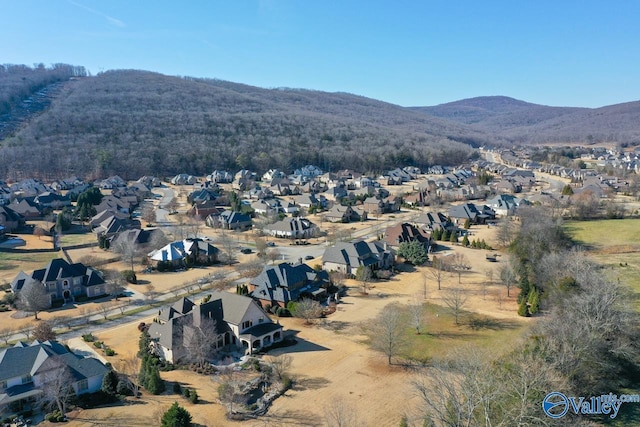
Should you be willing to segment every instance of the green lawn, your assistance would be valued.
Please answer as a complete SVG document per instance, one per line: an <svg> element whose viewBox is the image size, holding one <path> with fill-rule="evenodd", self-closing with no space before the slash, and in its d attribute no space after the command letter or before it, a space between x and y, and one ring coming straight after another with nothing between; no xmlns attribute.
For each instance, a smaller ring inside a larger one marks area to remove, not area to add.
<svg viewBox="0 0 640 427"><path fill-rule="evenodd" d="M454 317L445 306L426 303L423 318L423 330L421 334L417 334L414 328L407 329L405 338L408 342L404 356L409 359L422 362L427 362L433 359L440 359L446 357L454 348L471 346L491 350L491 354L496 357L510 350L524 334L528 323L522 322L496 319L471 313L464 313L460 318L460 324L455 326ZM471 319L475 319L475 327L471 327Z"/></svg>
<svg viewBox="0 0 640 427"><path fill-rule="evenodd" d="M628 245L640 247L640 219L624 219L620 220L575 221L566 222L566 229L572 237L577 243L593 249L604 249L608 247Z"/></svg>
<svg viewBox="0 0 640 427"><path fill-rule="evenodd" d="M572 238L578 243L584 245L592 258L598 263L606 267L610 277L614 280L618 280L629 287L634 292L633 303L640 312L640 219L625 219L623 220L606 220L575 222L568 222L566 228Z"/></svg>

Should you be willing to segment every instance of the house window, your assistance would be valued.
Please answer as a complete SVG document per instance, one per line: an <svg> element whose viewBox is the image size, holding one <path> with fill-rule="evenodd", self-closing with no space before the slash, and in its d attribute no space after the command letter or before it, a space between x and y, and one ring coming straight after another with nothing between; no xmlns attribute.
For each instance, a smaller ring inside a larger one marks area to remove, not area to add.
<svg viewBox="0 0 640 427"><path fill-rule="evenodd" d="M31 375L27 374L27 375L22 376L22 384L24 384L29 383L33 381Z"/></svg>
<svg viewBox="0 0 640 427"><path fill-rule="evenodd" d="M87 379L83 379L77 383L78 385L78 391L83 391L88 389L88 381Z"/></svg>
<svg viewBox="0 0 640 427"><path fill-rule="evenodd" d="M243 330L248 328L252 326L252 321L246 321L242 323L242 328Z"/></svg>

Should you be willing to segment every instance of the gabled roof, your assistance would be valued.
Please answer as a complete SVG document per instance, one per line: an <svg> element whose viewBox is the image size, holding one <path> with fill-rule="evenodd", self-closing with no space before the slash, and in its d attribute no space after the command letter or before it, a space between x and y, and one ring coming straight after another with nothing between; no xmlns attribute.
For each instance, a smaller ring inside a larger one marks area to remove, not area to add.
<svg viewBox="0 0 640 427"><path fill-rule="evenodd" d="M31 278L39 282L50 282L65 279L69 279L79 277L83 277L83 286L90 286L102 284L104 280L96 270L81 263L70 264L65 260L61 258L57 258L50 261L45 268L33 271ZM14 280L21 278L21 273Z"/></svg>
<svg viewBox="0 0 640 427"><path fill-rule="evenodd" d="M39 371L45 362L52 356L56 356L69 367L73 376L76 381L83 379L106 374L109 369L96 359L92 358L85 358L70 352L62 345L55 341L50 341L40 342L36 340L29 345L21 342L12 347L0 351L0 381L6 380L27 375L35 376Z"/></svg>
<svg viewBox="0 0 640 427"><path fill-rule="evenodd" d="M355 269L361 265L366 266L378 263L381 260L384 253L389 251L385 249L382 243L378 242L366 242L361 240L354 242L338 242L333 246L325 250L322 258L323 262L329 262L339 264L348 265Z"/></svg>
<svg viewBox="0 0 640 427"><path fill-rule="evenodd" d="M316 272L312 268L305 264L291 265L287 263L281 263L275 266L266 266L258 276L249 282L256 287L252 293L255 298L266 300L283 302L294 301L300 298L303 293L307 292L311 293L318 289L329 282L328 274L324 271Z"/></svg>

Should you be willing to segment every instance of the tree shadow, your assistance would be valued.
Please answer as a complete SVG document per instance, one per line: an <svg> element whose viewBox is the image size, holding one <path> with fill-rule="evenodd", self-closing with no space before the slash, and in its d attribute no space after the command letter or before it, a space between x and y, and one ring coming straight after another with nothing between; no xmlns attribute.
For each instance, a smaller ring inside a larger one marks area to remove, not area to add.
<svg viewBox="0 0 640 427"><path fill-rule="evenodd" d="M277 425L284 426L282 425L301 426L309 426L313 427L318 425L318 419L314 417L310 417L308 411L300 410L289 410L281 412L270 412L259 418L267 425Z"/></svg>
<svg viewBox="0 0 640 427"><path fill-rule="evenodd" d="M142 279L138 279L136 285L146 285L150 283L152 283L148 280Z"/></svg>
<svg viewBox="0 0 640 427"><path fill-rule="evenodd" d="M515 322L508 320L498 319L481 316L471 316L466 323L472 330L493 330L495 331L509 329L513 329L521 326Z"/></svg>
<svg viewBox="0 0 640 427"><path fill-rule="evenodd" d="M319 377L311 378L310 376L305 378L298 378L293 382L292 390L296 391L313 390L317 390L324 387L328 386L331 382L325 378Z"/></svg>

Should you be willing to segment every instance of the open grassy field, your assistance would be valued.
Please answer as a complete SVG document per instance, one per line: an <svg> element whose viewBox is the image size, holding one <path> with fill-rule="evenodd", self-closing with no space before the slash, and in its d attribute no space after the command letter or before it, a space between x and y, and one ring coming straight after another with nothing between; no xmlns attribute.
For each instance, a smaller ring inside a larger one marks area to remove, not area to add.
<svg viewBox="0 0 640 427"><path fill-rule="evenodd" d="M634 303L636 308L640 311L640 219L623 219L621 220L604 220L579 222L575 221L567 223L567 231L576 242L584 247L595 261L609 269L610 277L628 286L635 294Z"/></svg>
<svg viewBox="0 0 640 427"><path fill-rule="evenodd" d="M460 317L459 325L455 324L454 317L448 308L437 304L427 303L424 305L423 322L423 331L419 335L414 328L407 329L405 336L407 344L404 356L411 360L422 362L445 358L454 350L459 347L477 347L483 349L491 349L492 356L497 356L510 350L523 335L529 323L513 319L500 319L464 311Z"/></svg>

